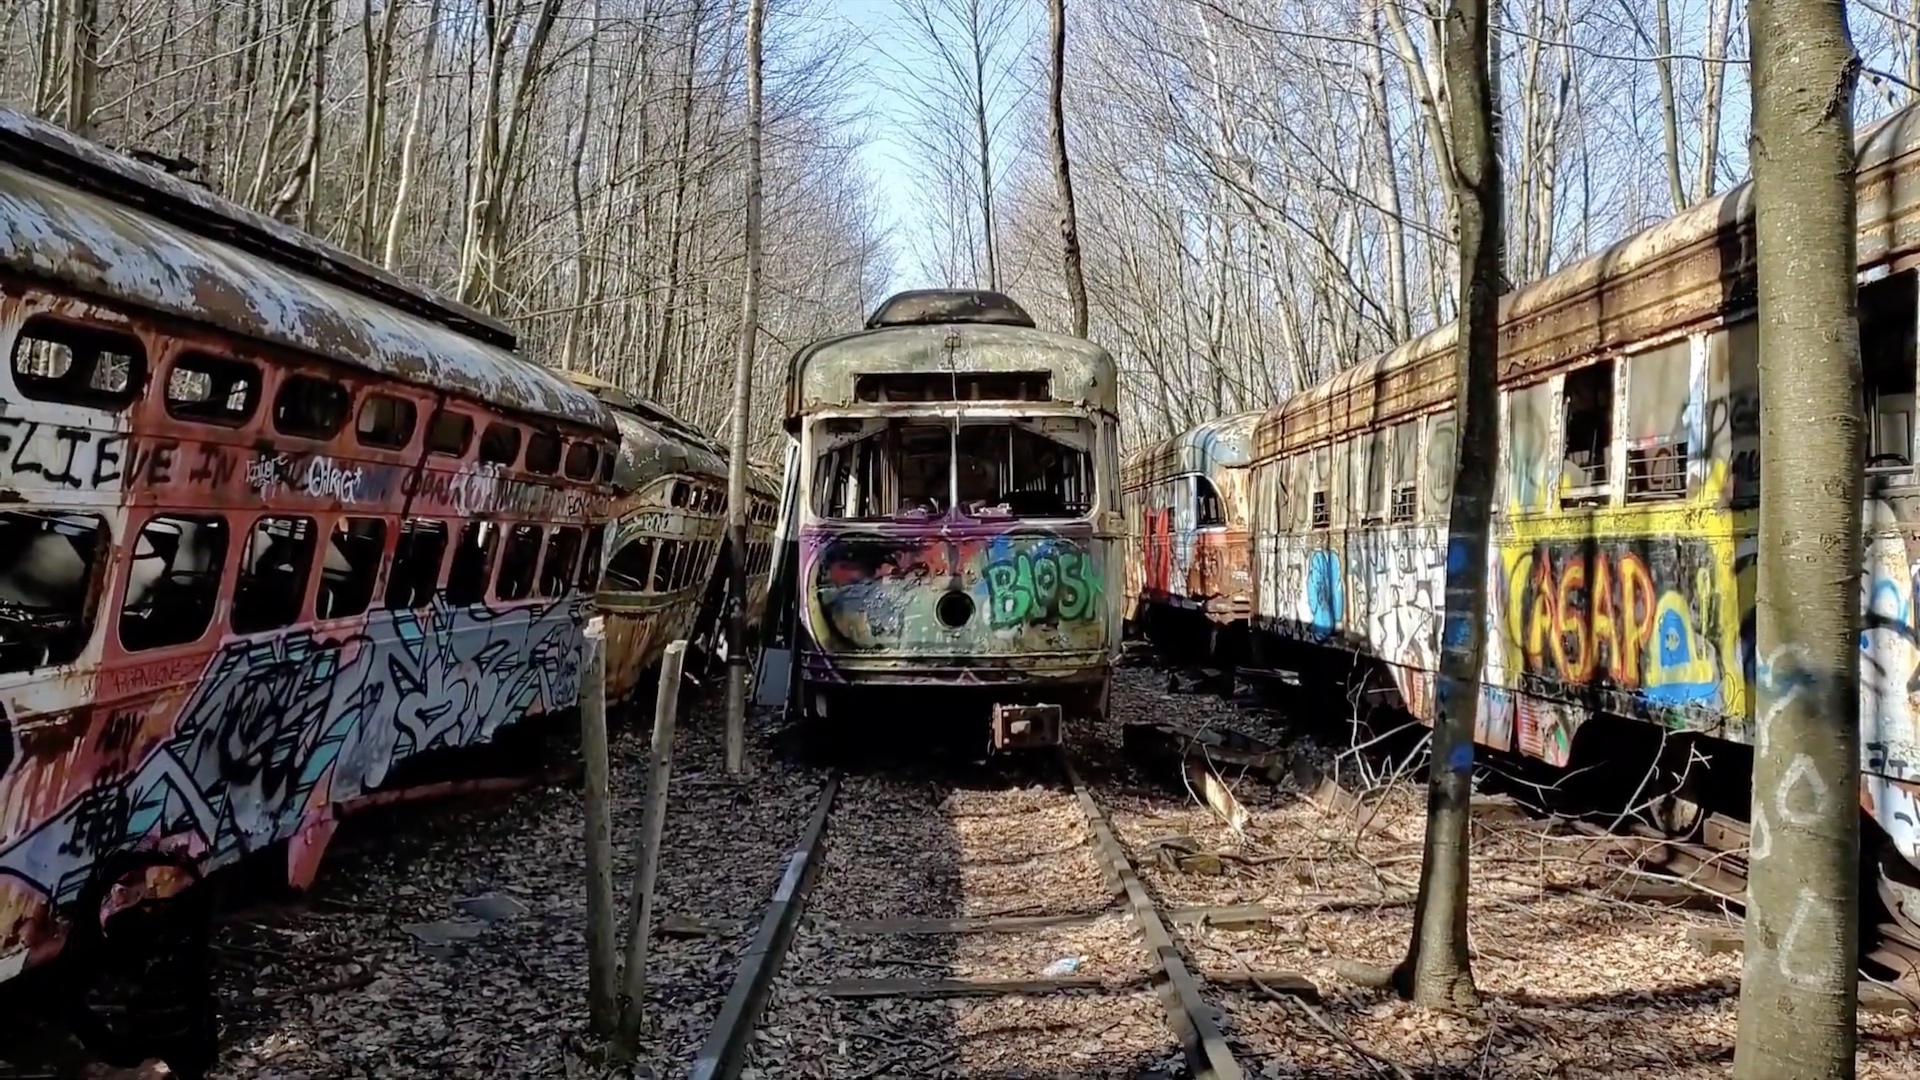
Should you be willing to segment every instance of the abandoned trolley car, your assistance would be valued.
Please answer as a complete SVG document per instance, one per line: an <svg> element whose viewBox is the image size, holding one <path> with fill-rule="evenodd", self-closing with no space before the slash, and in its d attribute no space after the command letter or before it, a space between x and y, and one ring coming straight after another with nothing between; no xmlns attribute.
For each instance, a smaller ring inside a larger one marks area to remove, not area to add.
<svg viewBox="0 0 1920 1080"><path fill-rule="evenodd" d="M1119 630L1119 549L1125 523L1117 510L1116 368L1108 352L1079 338L1037 330L1029 314L1004 295L988 292L924 291L901 293L883 302L860 332L812 343L794 355L788 380L788 426L799 442L798 529L799 533L797 691L812 714L832 719L849 692L889 688L965 692L940 699L972 701L990 716L994 748L1056 743L1063 720L1104 713Z"/></svg>
<svg viewBox="0 0 1920 1080"><path fill-rule="evenodd" d="M1563 798L1608 775L1661 797L1651 819L1674 834L1739 838L1749 801L1755 690L1766 666L1755 655L1753 610L1760 443L1752 185L1741 185L1501 300L1498 500L1489 560L1489 631L1475 741L1571 771L1552 787ZM1359 681L1372 699L1433 719L1455 436L1455 328L1448 325L1271 408L1255 430L1252 491L1255 662ZM1857 149L1859 312L1866 428L1861 689L1863 850L1892 916L1910 939L1920 939L1920 479L1915 467L1916 322L1920 307L1920 109L1904 110L1864 134Z"/></svg>
<svg viewBox="0 0 1920 1080"><path fill-rule="evenodd" d="M657 405L635 397L604 381L579 373L567 373L611 409L622 438L613 476L618 494L612 508L607 562L596 603L606 615L608 700L631 703L672 640L690 638L700 654L689 658L689 665L703 665L714 656L725 629L723 615L732 554L725 549L728 452L719 442ZM758 470L748 468L747 606L750 629L756 627L764 610L772 558L772 535L777 509L773 483Z"/></svg>
<svg viewBox="0 0 1920 1080"><path fill-rule="evenodd" d="M59 952L73 903L102 867L133 849L162 849L203 870L272 851L297 885L310 880L342 810L394 797L417 754L491 740L503 725L577 703L583 626L598 576L600 528L610 498L616 434L612 417L591 394L516 356L508 329L277 223L17 113L0 111L0 486L0 937L0 979Z"/></svg>

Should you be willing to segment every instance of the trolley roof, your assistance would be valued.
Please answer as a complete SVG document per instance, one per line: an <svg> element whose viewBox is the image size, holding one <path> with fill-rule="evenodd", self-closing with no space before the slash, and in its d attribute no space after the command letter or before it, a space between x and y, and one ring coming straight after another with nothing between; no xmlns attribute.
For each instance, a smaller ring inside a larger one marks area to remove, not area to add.
<svg viewBox="0 0 1920 1080"><path fill-rule="evenodd" d="M1111 355L1102 347L1075 336L1002 323L948 322L884 326L812 342L795 352L789 366L787 411L789 428L804 414L824 409L849 408L861 403L858 389L862 376L1046 373L1049 388L1047 401L1117 413L1117 367Z"/></svg>
<svg viewBox="0 0 1920 1080"><path fill-rule="evenodd" d="M0 272L46 281L102 299L210 325L397 379L468 395L503 407L614 431L611 417L592 395L514 353L514 333L497 320L410 283L281 222L256 214L177 177L114 153L22 113L0 108Z"/></svg>
<svg viewBox="0 0 1920 1080"><path fill-rule="evenodd" d="M1123 466L1123 486L1130 488L1193 473L1209 473L1216 468L1247 467L1253 462L1253 437L1256 426L1264 414L1263 410L1251 410L1210 420L1171 437L1143 447L1129 455Z"/></svg>

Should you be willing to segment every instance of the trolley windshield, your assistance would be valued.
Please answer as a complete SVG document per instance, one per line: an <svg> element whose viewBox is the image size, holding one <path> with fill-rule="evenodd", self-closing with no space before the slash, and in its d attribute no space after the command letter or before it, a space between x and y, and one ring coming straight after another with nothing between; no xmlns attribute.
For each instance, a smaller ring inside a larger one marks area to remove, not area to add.
<svg viewBox="0 0 1920 1080"><path fill-rule="evenodd" d="M1090 421L1075 417L1000 418L976 420L927 417L825 419L813 425L813 508L816 516L836 520L925 520L952 516L986 520L1085 517L1095 504L1092 453L1096 429Z"/></svg>

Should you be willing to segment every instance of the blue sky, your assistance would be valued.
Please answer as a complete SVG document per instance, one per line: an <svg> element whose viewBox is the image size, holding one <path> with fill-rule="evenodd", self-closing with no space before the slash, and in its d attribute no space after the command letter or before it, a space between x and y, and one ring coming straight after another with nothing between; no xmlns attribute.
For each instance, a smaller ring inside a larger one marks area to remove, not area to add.
<svg viewBox="0 0 1920 1080"><path fill-rule="evenodd" d="M893 113L889 88L889 62L881 49L895 10L894 0L828 0L833 19L844 24L845 32L859 39L855 54L858 72L852 87L855 105L869 111L867 125L871 138L862 148L861 161L875 184L875 199L895 264L888 291L913 286L911 264L904 249L909 238L918 232L908 150L898 130L899 119Z"/></svg>

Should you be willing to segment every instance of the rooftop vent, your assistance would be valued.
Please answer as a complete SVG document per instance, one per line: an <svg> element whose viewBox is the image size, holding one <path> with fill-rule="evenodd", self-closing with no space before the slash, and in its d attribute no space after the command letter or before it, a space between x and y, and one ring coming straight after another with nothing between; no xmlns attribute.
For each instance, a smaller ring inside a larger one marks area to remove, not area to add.
<svg viewBox="0 0 1920 1080"><path fill-rule="evenodd" d="M883 302L867 320L865 329L926 324L972 323L1034 328L1035 324L1031 316L1012 299L1001 293L985 290L955 290L934 289L907 291L895 294Z"/></svg>

